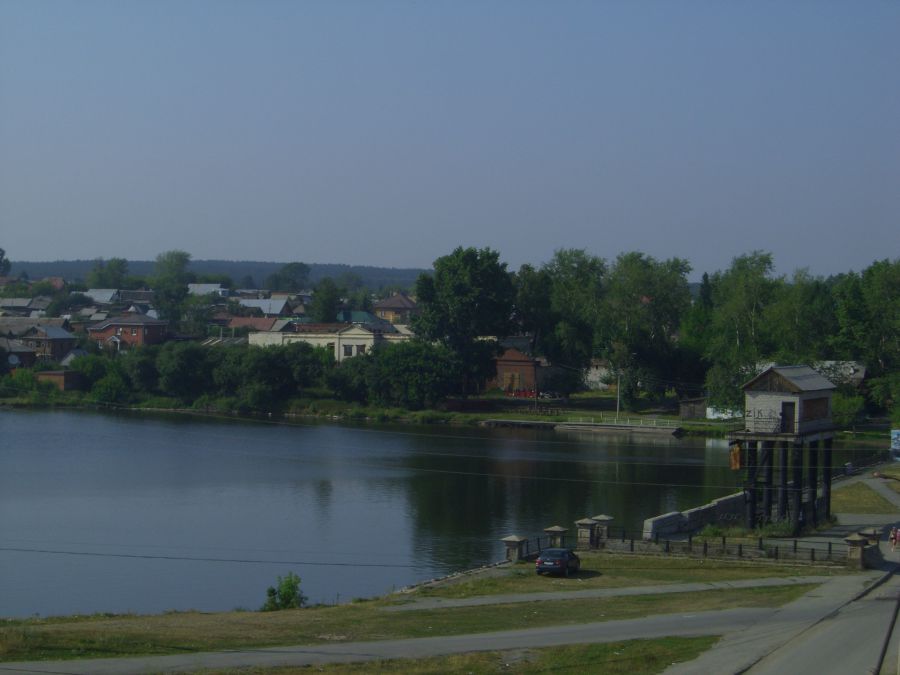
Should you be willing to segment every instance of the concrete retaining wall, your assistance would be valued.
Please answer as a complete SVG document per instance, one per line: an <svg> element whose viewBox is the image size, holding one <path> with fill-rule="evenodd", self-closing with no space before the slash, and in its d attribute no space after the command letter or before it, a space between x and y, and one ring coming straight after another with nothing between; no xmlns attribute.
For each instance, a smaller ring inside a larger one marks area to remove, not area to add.
<svg viewBox="0 0 900 675"><path fill-rule="evenodd" d="M744 503L744 493L740 492L717 499L705 505L682 512L672 512L644 520L643 539L653 539L657 536L662 536L696 531L710 524L730 525L740 523L743 516Z"/></svg>

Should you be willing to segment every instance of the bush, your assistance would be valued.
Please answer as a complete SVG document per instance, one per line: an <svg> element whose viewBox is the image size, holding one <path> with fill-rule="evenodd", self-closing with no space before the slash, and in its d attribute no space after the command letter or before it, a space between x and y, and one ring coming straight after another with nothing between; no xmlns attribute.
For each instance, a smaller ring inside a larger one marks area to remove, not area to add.
<svg viewBox="0 0 900 675"><path fill-rule="evenodd" d="M307 599L301 591L300 587L301 581L300 577L290 571L285 577L277 576L277 586L270 586L267 590L267 598L260 611L274 611L286 609L291 609L303 607L306 603Z"/></svg>

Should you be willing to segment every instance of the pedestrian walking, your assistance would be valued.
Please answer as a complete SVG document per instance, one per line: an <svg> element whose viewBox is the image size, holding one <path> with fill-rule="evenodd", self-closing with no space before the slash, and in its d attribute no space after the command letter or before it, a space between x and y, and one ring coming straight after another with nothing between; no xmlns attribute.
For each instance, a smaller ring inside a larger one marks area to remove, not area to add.
<svg viewBox="0 0 900 675"><path fill-rule="evenodd" d="M897 544L898 531L896 526L892 526L889 535L889 540L891 547L892 552L894 552Z"/></svg>

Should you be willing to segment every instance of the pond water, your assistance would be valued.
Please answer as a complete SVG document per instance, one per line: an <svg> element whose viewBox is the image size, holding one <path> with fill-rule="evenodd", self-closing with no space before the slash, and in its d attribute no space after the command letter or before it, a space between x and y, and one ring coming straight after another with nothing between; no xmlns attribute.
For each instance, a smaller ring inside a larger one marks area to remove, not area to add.
<svg viewBox="0 0 900 675"><path fill-rule="evenodd" d="M107 612L258 609L278 575L296 572L311 603L334 603L383 593L406 585L503 559L502 537L511 534L534 537L553 524L574 529L574 520L601 513L614 515L616 524L639 530L644 518L673 510L683 510L737 490L739 477L729 470L725 441L630 435L619 436L473 428L402 426L345 426L312 422L270 423L128 413L0 410L0 617ZM837 447L834 462L840 466L853 450Z"/></svg>

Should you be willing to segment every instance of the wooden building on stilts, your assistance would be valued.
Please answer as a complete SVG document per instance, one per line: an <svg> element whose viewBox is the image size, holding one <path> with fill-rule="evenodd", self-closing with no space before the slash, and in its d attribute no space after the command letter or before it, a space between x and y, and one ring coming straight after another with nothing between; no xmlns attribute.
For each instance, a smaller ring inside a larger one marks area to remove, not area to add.
<svg viewBox="0 0 900 675"><path fill-rule="evenodd" d="M834 431L831 415L831 402L834 384L808 366L772 366L742 386L745 397L744 413L745 429L728 434L734 452L740 452L742 468L745 472L745 523L748 529L771 522L791 522L795 533L806 523L816 524L831 517L832 447Z"/></svg>

